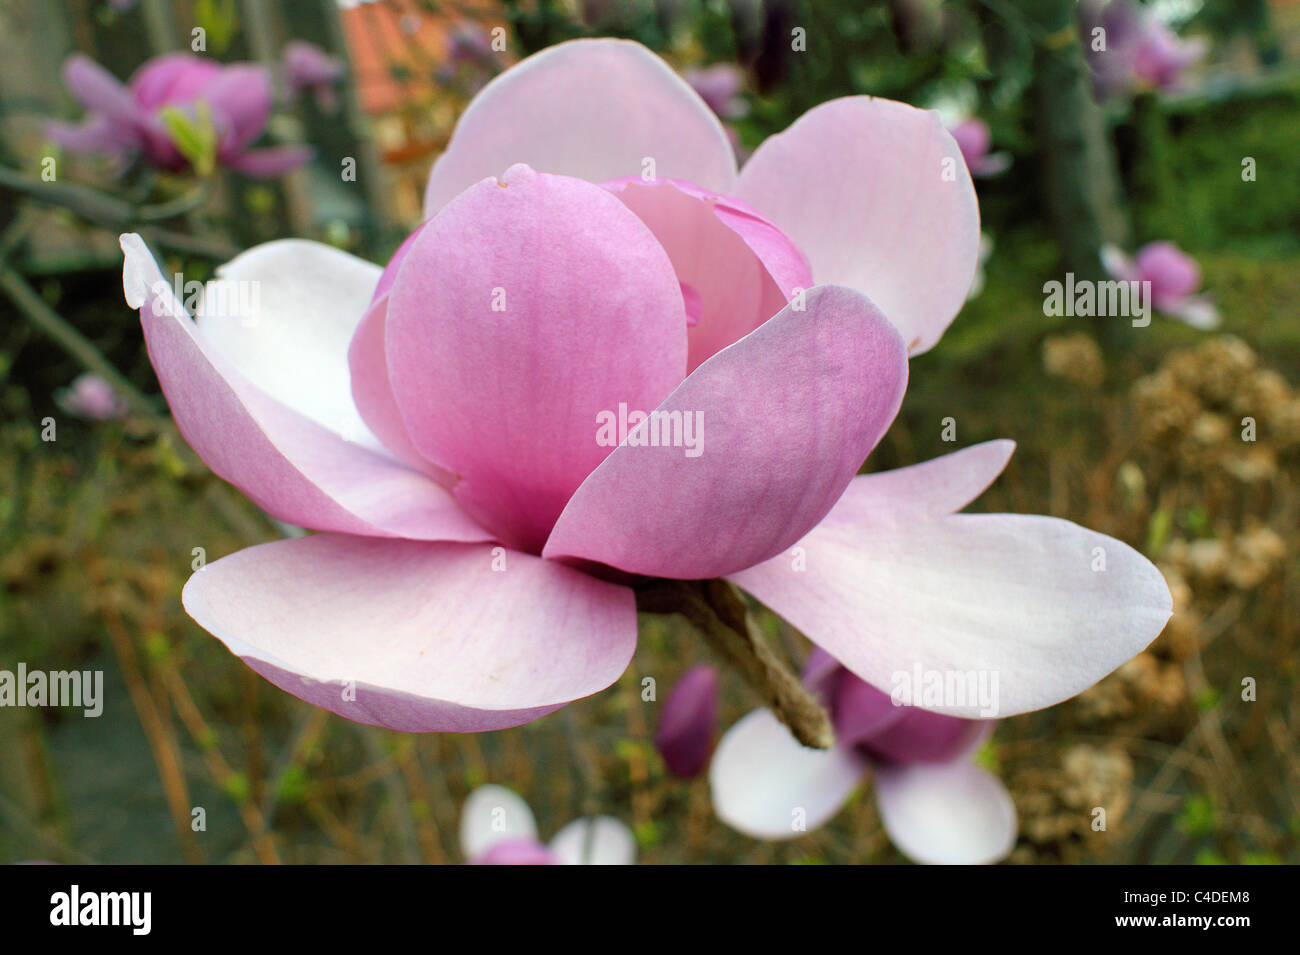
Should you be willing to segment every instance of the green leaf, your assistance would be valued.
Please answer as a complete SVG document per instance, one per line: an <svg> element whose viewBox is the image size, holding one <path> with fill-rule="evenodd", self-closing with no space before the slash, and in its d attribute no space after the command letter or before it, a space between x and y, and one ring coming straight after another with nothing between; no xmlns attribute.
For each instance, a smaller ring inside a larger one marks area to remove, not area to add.
<svg viewBox="0 0 1300 955"><path fill-rule="evenodd" d="M217 136L207 104L200 100L197 104L196 116L174 107L164 107L159 114L170 139L176 147L189 162L199 176L208 177L214 172L216 160Z"/></svg>

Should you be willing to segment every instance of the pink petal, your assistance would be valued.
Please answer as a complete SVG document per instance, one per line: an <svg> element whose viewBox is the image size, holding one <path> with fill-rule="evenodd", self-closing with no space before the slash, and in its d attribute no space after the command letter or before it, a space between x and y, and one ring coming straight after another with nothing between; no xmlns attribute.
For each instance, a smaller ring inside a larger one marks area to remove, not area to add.
<svg viewBox="0 0 1300 955"><path fill-rule="evenodd" d="M220 63L182 52L159 55L149 60L135 72L130 81L130 90L135 100L143 110L152 112L169 105L179 105L193 102L223 70Z"/></svg>
<svg viewBox="0 0 1300 955"><path fill-rule="evenodd" d="M700 297L700 312L688 335L690 372L718 351L745 336L783 308L799 289L809 289L813 284L806 261L789 239L767 220L736 200L702 191L688 183L632 178L603 184L644 221L667 252L680 281Z"/></svg>
<svg viewBox="0 0 1300 955"><path fill-rule="evenodd" d="M951 761L970 752L975 741L985 737L989 721L965 719L927 711L916 706L898 707L899 718L864 742L864 749L873 759L890 764L921 762L934 763Z"/></svg>
<svg viewBox="0 0 1300 955"><path fill-rule="evenodd" d="M690 778L702 771L707 764L713 748L718 706L718 678L715 670L707 664L700 664L688 671L673 687L663 704L654 741L670 773L680 778Z"/></svg>
<svg viewBox="0 0 1300 955"><path fill-rule="evenodd" d="M255 670L285 691L352 720L408 732L493 730L520 725L609 686L626 669L636 643L635 601L631 590L597 580L556 563L495 547L320 534L254 546L213 562L192 576L181 595L187 612Z"/></svg>
<svg viewBox="0 0 1300 955"><path fill-rule="evenodd" d="M371 305L356 330L347 351L353 400L364 422L386 448L408 465L428 475L444 487L453 488L457 479L453 473L424 458L413 444L392 393L386 357L386 328L389 297L384 294Z"/></svg>
<svg viewBox="0 0 1300 955"><path fill-rule="evenodd" d="M887 692L899 672L926 671L997 674L1001 715L1037 710L1074 696L1140 652L1159 634L1171 612L1171 597L1162 576L1149 561L1124 543L1056 518L1018 515L934 515L934 504L910 503L887 509L890 495L871 491L870 482L902 483L886 474L862 476L821 525L801 541L804 571L796 570L785 556L729 577L872 685ZM954 476L974 461L987 468L995 459L970 449L932 462L931 468L953 469L953 480L926 482L917 491L949 503L966 495L949 495L952 487L973 485ZM966 717L987 716L976 700L926 708ZM875 499L883 505L874 511L863 503ZM1104 558L1105 571L1092 569Z"/></svg>
<svg viewBox="0 0 1300 955"><path fill-rule="evenodd" d="M310 147L300 146L286 146L247 150L233 154L223 159L224 165L236 171L253 178L275 178L311 161L315 155L315 150Z"/></svg>
<svg viewBox="0 0 1300 955"><path fill-rule="evenodd" d="M45 123L45 133L54 143L74 153L116 153L141 144L138 130L110 119L106 115L98 114L79 124L75 124L52 121Z"/></svg>
<svg viewBox="0 0 1300 955"><path fill-rule="evenodd" d="M525 163L543 172L572 176L596 182L643 174L647 158L654 161L652 176L689 180L706 189L727 192L735 178L734 154L720 123L700 97L657 56L635 42L613 39L574 40L544 49L496 77L479 92L460 119L446 152L435 163L426 191L425 214L430 217L458 194L486 176L498 175L515 163Z"/></svg>
<svg viewBox="0 0 1300 955"><path fill-rule="evenodd" d="M913 355L932 347L964 303L978 264L979 213L972 181L957 145L935 114L887 100L858 96L832 100L809 111L787 130L766 140L743 168L735 193L788 234L809 259L815 282L847 285L868 295L898 328Z"/></svg>
<svg viewBox="0 0 1300 955"><path fill-rule="evenodd" d="M471 860L471 864L478 865L558 865L563 864L547 847L533 840L511 840L496 843L484 852Z"/></svg>
<svg viewBox="0 0 1300 955"><path fill-rule="evenodd" d="M684 300L667 256L646 227L607 191L577 179L540 174L522 165L508 171L503 183L488 179L462 194L422 231L406 255L389 295L385 337L389 378L411 440L424 457L456 472L461 477L454 494L468 512L510 545L536 554L575 488L612 450L598 442L598 414L623 404L653 409L682 378L687 360Z"/></svg>
<svg viewBox="0 0 1300 955"><path fill-rule="evenodd" d="M267 124L272 108L272 91L269 73L264 67L248 63L238 63L226 66L204 89L201 98L208 104L220 139L218 151L223 161L228 161L257 139Z"/></svg>
<svg viewBox="0 0 1300 955"><path fill-rule="evenodd" d="M708 772L714 809L721 820L742 833L761 839L787 839L799 837L829 821L844 805L866 775L866 764L849 749L837 746L821 751L802 747L785 726L768 710L754 710L727 730L720 741Z"/></svg>
<svg viewBox="0 0 1300 955"><path fill-rule="evenodd" d="M835 673L831 708L837 743L846 746L859 746L888 734L891 728L905 717L906 709L896 705L889 695L864 682L846 668L840 666Z"/></svg>
<svg viewBox="0 0 1300 955"><path fill-rule="evenodd" d="M90 112L102 114L115 122L131 126L140 122L142 116L128 88L108 71L85 55L78 53L68 57L63 66L63 77L65 85L75 98Z"/></svg>
<svg viewBox="0 0 1300 955"><path fill-rule="evenodd" d="M789 306L742 340L709 359L658 406L658 412L681 412L682 422L704 423L698 446L635 446L632 441L650 432L648 421L592 473L568 502L545 548L546 556L586 558L635 573L686 579L721 576L758 563L785 551L824 517L897 413L907 381L907 363L903 345L893 327L867 299L850 289L828 286L809 290L803 312Z"/></svg>
<svg viewBox="0 0 1300 955"><path fill-rule="evenodd" d="M1006 857L1016 845L1017 819L1014 803L1000 781L983 769L967 762L936 764L917 764L879 769L875 776L877 803L883 824L896 848L914 861L926 864L990 864Z"/></svg>
<svg viewBox="0 0 1300 955"><path fill-rule="evenodd" d="M1196 291L1201 281L1200 269L1196 262L1173 243L1166 241L1156 241L1148 244L1139 249L1136 256L1136 266L1140 279L1151 282L1151 298L1158 309L1167 310L1178 305L1182 299Z"/></svg>
<svg viewBox="0 0 1300 955"><path fill-rule="evenodd" d="M215 473L233 484L274 517L299 526L352 533L447 540L483 541L491 537L467 517L441 487L390 459L350 443L264 393L206 341L186 315L139 236L127 233L120 238L125 255L124 281L127 303L140 310L149 355L182 435Z"/></svg>

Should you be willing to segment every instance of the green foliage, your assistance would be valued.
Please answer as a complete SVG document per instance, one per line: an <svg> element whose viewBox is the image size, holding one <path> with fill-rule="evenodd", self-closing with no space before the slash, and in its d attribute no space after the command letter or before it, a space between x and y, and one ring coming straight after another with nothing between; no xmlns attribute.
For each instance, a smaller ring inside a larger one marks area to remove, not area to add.
<svg viewBox="0 0 1300 955"><path fill-rule="evenodd" d="M1214 797L1209 794L1197 794L1187 798L1184 802L1178 821L1179 828L1190 837L1206 835L1215 832L1219 821Z"/></svg>

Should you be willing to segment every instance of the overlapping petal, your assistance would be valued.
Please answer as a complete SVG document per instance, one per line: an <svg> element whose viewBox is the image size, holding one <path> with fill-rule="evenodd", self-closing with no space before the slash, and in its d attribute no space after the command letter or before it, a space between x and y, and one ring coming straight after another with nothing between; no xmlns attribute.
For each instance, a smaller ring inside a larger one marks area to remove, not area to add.
<svg viewBox="0 0 1300 955"><path fill-rule="evenodd" d="M604 184L647 224L669 255L680 282L698 296L699 302L688 336L689 348L688 371L744 336L777 313L795 294L795 290L812 287L811 273L801 253L780 230L741 202L701 190L688 183L632 178Z"/></svg>
<svg viewBox="0 0 1300 955"><path fill-rule="evenodd" d="M389 293L385 338L388 371L395 399L413 444L423 456L459 474L455 495L469 513L511 545L536 554L575 488L612 450L597 441L598 414L619 407L654 408L685 374L686 322L682 296L669 259L646 226L609 192L581 180L542 174L518 165L501 180L487 179L470 189L427 225L410 246Z"/></svg>
<svg viewBox="0 0 1300 955"><path fill-rule="evenodd" d="M358 534L468 541L490 540L490 535L467 517L441 486L392 459L349 442L263 392L208 342L189 318L139 236L129 233L120 240L125 254L124 287L128 304L139 309L149 355L182 435L217 475L233 484L272 516L299 526Z"/></svg>
<svg viewBox="0 0 1300 955"><path fill-rule="evenodd" d="M188 614L263 676L284 690L355 721L403 731L482 731L519 725L607 687L627 668L637 639L633 592L541 558L480 544L453 544L318 534L255 546L215 561L192 576L181 595Z"/></svg>
<svg viewBox="0 0 1300 955"><path fill-rule="evenodd" d="M899 329L912 355L933 347L964 302L978 264L979 214L975 191L959 148L935 114L888 100L857 96L833 100L811 109L784 132L767 139L743 167L734 193L786 232L809 259L815 282L846 285L867 294Z"/></svg>
<svg viewBox="0 0 1300 955"><path fill-rule="evenodd" d="M561 174L598 182L647 173L647 161L654 163L649 175L690 181L706 189L727 192L735 177L734 154L721 124L697 93L656 55L637 43L614 39L588 39L558 44L536 53L491 81L477 94L460 119L445 153L436 161L426 189L425 214L431 216L462 191L487 176L499 175L515 163L526 163L541 172Z"/></svg>
<svg viewBox="0 0 1300 955"><path fill-rule="evenodd" d="M216 277L207 283L194 318L203 337L261 391L339 435L374 448L380 447L363 423L353 401L347 356L350 342L367 307L382 270L378 266L330 246L306 240L284 239L258 245L218 268Z"/></svg>
<svg viewBox="0 0 1300 955"><path fill-rule="evenodd" d="M566 506L544 550L546 556L588 558L631 572L683 579L722 576L771 558L796 542L826 514L897 413L906 383L907 363L903 345L894 328L867 299L849 289L821 286L807 292L804 311L788 306L748 336L710 358L654 410L662 415L639 426L644 437L677 412L684 440L687 422L703 423L697 456L680 445L639 446L636 431L588 477Z"/></svg>

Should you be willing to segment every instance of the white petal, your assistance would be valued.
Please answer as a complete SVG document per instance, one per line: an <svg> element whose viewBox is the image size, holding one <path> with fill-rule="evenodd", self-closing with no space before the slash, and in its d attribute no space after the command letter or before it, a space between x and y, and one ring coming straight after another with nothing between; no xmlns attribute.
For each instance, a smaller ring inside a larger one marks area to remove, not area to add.
<svg viewBox="0 0 1300 955"><path fill-rule="evenodd" d="M512 164L525 163L540 172L560 174L597 182L632 176L684 179L707 190L728 193L735 177L734 153L719 121L699 95L662 60L637 42L604 38L576 40L551 46L527 58L490 82L471 102L458 123L446 152L435 162L426 191L425 213L428 218L468 187L490 176L501 176Z"/></svg>
<svg viewBox="0 0 1300 955"><path fill-rule="evenodd" d="M836 814L862 780L866 767L854 753L837 747L824 750L804 748L772 712L764 709L749 713L724 734L713 757L709 775L715 812L729 826L760 839L790 839L822 825Z"/></svg>
<svg viewBox="0 0 1300 955"><path fill-rule="evenodd" d="M563 864L572 865L586 864L597 865L630 865L636 862L636 841L633 833L622 821L609 816L601 816L593 818L581 818L573 821L560 830L548 846L552 852Z"/></svg>
<svg viewBox="0 0 1300 955"><path fill-rule="evenodd" d="M1017 820L1014 804L1001 781L983 769L963 760L940 764L917 763L878 769L875 780L878 808L886 830L896 847L915 862L931 864L989 864L1004 858L1016 844Z"/></svg>
<svg viewBox="0 0 1300 955"><path fill-rule="evenodd" d="M347 353L352 336L365 312L383 269L325 244L289 238L255 246L219 268L216 277L206 284L195 318L204 339L265 393L349 440L388 454L363 422L353 403Z"/></svg>
<svg viewBox="0 0 1300 955"><path fill-rule="evenodd" d="M460 836L462 851L467 861L477 858L494 845L505 841L538 838L534 817L528 804L514 791L496 784L485 784L470 793L462 809L460 824Z"/></svg>

